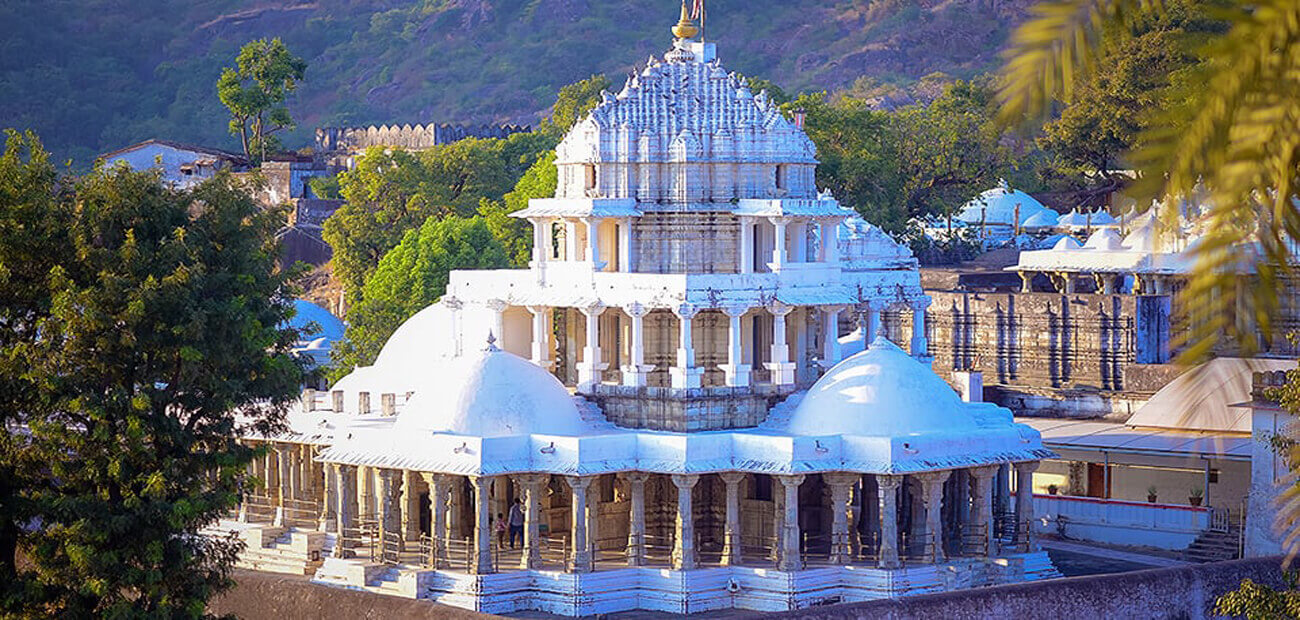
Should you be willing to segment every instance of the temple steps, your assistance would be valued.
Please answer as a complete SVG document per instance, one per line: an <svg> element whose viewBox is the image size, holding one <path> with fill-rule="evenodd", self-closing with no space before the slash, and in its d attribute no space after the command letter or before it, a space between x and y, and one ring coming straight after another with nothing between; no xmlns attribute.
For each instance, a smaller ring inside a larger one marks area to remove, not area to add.
<svg viewBox="0 0 1300 620"><path fill-rule="evenodd" d="M1238 557L1239 552L1240 526L1233 525L1225 530L1208 530L1202 533L1183 553L1185 559L1192 562L1203 563L1234 559Z"/></svg>
<svg viewBox="0 0 1300 620"><path fill-rule="evenodd" d="M283 529L269 529L263 530L263 537L273 537L261 547L256 547L251 544L241 553L236 565L241 568L282 574L313 575L324 561L324 554L319 541L321 534L295 528Z"/></svg>

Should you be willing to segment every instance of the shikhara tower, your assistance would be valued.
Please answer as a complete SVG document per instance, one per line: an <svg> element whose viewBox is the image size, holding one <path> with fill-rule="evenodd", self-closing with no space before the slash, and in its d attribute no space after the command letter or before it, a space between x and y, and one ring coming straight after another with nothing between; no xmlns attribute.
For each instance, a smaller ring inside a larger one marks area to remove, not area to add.
<svg viewBox="0 0 1300 620"><path fill-rule="evenodd" d="M912 254L814 187L815 149L801 129L717 62L713 44L695 42L693 25L683 18L671 51L639 71L571 130L557 149L558 192L513 215L533 223L535 251L529 270L454 271L445 297L398 328L373 366L357 369L322 398L308 390L286 436L247 438L275 448L254 472L273 482L262 497L249 497L237 528L253 543L244 563L267 568L287 556L270 541L280 534L293 549L326 553L325 562L291 566L323 583L420 598L491 612L537 609L572 615L639 609L692 612L731 607L772 610L1037 579L1057 574L1030 536L1032 470L1048 455L1037 434L994 405L964 402L929 367L920 279ZM518 551L494 544L493 521L518 499L525 507L526 525ZM868 349L841 361L840 339L855 320ZM910 353L889 341L911 319ZM283 533L305 506L311 531Z"/></svg>

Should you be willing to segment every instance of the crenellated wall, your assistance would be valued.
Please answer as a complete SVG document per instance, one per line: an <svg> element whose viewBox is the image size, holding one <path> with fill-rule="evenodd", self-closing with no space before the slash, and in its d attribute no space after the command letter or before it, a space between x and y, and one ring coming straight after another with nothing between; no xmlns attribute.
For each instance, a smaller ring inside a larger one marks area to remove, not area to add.
<svg viewBox="0 0 1300 620"><path fill-rule="evenodd" d="M470 137L483 138L505 138L512 134L531 131L530 126L510 125L456 125L431 123L426 125L389 125L361 127L323 127L317 129L315 147L318 153L361 150L374 146L399 147L410 149L425 149L442 144L446 144Z"/></svg>

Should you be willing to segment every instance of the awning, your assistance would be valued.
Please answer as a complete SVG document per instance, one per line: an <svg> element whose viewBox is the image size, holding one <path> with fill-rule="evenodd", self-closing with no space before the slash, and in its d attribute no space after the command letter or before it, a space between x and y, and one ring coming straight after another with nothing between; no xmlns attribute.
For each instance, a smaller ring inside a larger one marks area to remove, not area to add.
<svg viewBox="0 0 1300 620"><path fill-rule="evenodd" d="M1054 450L1075 450L1186 458L1207 458L1250 462L1253 439L1247 434L1228 432L1203 432L1148 428L1136 428L1120 423L1052 418L1017 417L1016 422L1028 425L1041 433L1044 446Z"/></svg>

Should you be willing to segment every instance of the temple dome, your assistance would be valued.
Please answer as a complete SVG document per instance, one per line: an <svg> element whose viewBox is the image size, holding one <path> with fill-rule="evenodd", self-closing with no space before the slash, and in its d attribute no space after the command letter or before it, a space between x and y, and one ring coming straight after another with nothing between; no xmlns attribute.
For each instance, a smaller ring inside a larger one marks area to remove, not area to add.
<svg viewBox="0 0 1300 620"><path fill-rule="evenodd" d="M897 437L937 433L953 434L975 431L980 426L954 390L927 366L919 362L884 337L877 337L866 350L846 359L826 373L808 392L790 418L787 431L795 435L851 435Z"/></svg>
<svg viewBox="0 0 1300 620"><path fill-rule="evenodd" d="M1046 217L1055 216L1056 213L1028 194L1019 190L1013 190L1006 181L1002 179L997 187L984 192L964 205L957 218L969 224L1003 225L1012 226L1016 224L1016 208L1019 207L1019 224L1023 225L1031 218L1041 213L1050 214Z"/></svg>
<svg viewBox="0 0 1300 620"><path fill-rule="evenodd" d="M448 361L430 368L426 366L426 384L420 386L395 423L396 430L429 431L481 437L521 436L530 434L576 436L590 434L590 428L582 419L570 393L551 373L527 360L489 344L487 349Z"/></svg>
<svg viewBox="0 0 1300 620"><path fill-rule="evenodd" d="M1022 226L1028 228L1049 228L1054 227L1058 224L1059 215L1052 211L1046 210L1034 214L1023 221Z"/></svg>

